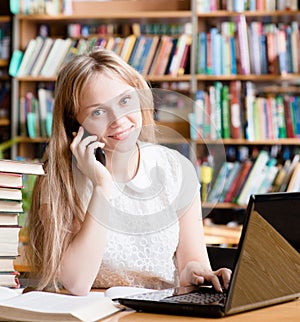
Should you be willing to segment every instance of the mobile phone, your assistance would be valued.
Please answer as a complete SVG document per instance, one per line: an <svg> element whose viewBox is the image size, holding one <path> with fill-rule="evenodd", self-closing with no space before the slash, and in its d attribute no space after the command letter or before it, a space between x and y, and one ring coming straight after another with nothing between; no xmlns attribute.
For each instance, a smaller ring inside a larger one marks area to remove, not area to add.
<svg viewBox="0 0 300 322"><path fill-rule="evenodd" d="M105 167L106 165L106 156L104 150L101 148L99 147L95 149L94 153L97 161L98 161L104 165ZM84 133L83 138L84 138L91 135L92 134L89 134L84 128Z"/></svg>
<svg viewBox="0 0 300 322"><path fill-rule="evenodd" d="M106 165L106 158L104 150L102 148L98 147L99 148L95 149L95 154L96 160L103 164L105 167Z"/></svg>

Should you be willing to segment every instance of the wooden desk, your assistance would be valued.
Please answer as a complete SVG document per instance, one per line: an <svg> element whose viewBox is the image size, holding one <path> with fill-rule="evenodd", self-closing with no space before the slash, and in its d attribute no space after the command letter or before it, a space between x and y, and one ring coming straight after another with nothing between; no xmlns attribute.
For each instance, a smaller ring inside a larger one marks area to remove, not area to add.
<svg viewBox="0 0 300 322"><path fill-rule="evenodd" d="M299 322L300 318L300 298L298 300L264 308L251 311L226 317L220 319L177 316L156 314L144 313L138 313L134 311L123 311L101 321L110 322L172 322L176 321L185 322L192 322L196 321L203 322L213 322L217 321L224 322Z"/></svg>

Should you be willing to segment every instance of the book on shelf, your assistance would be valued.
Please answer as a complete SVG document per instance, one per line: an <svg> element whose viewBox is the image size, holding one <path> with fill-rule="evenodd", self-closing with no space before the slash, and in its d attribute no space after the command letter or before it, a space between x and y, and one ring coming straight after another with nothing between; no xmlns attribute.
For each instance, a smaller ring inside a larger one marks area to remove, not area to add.
<svg viewBox="0 0 300 322"><path fill-rule="evenodd" d="M228 176L233 166L233 163L225 161L222 165L215 179L211 189L208 194L207 200L206 201L210 203L213 203L220 202L220 197L225 187L226 181L228 180Z"/></svg>
<svg viewBox="0 0 300 322"><path fill-rule="evenodd" d="M274 180L273 185L273 191L275 192L282 191L282 187L288 172L291 164L291 160L289 159L288 159L284 161L283 165L281 164L278 165L278 172Z"/></svg>
<svg viewBox="0 0 300 322"><path fill-rule="evenodd" d="M236 203L240 205L246 205L251 194L255 193L255 192L257 188L257 181L260 176L261 176L263 171L269 160L269 155L267 151L261 150L256 158L244 185L243 185L241 190L240 193L237 193Z"/></svg>
<svg viewBox="0 0 300 322"><path fill-rule="evenodd" d="M135 67L139 73L143 74L145 70L148 58L151 59L153 56L153 54L151 54L151 50L153 43L154 37L149 36L151 37L146 37L146 41L139 61L138 64L135 65ZM152 55L151 57L150 57L147 56Z"/></svg>
<svg viewBox="0 0 300 322"><path fill-rule="evenodd" d="M249 159L242 162L238 172L233 181L231 186L226 194L224 198L224 202L235 202L236 199L248 176L251 169L253 165L253 161Z"/></svg>
<svg viewBox="0 0 300 322"><path fill-rule="evenodd" d="M47 37L48 38L44 39L43 45L37 58L33 65L31 70L30 71L30 75L35 77L39 75L41 70L50 51L54 41L54 39Z"/></svg>
<svg viewBox="0 0 300 322"><path fill-rule="evenodd" d="M37 36L35 40L36 40L36 44L29 61L25 68L24 74L25 76L30 75L31 75L32 70L40 55L45 41L41 36Z"/></svg>
<svg viewBox="0 0 300 322"><path fill-rule="evenodd" d="M23 161L6 159L1 159L0 162L0 172L5 172L14 174L18 176L17 174L28 174L39 175L43 175L45 174L42 163L38 162Z"/></svg>
<svg viewBox="0 0 300 322"><path fill-rule="evenodd" d="M112 301L109 297L105 297L102 292L91 292L86 296L77 296L62 294L47 292L42 292L34 291L23 293L16 292L15 290L3 287L0 287L0 319L5 320L40 322L38 321L58 321L62 322L67 321L81 321L90 322L97 321L120 311L122 307Z"/></svg>
<svg viewBox="0 0 300 322"><path fill-rule="evenodd" d="M35 39L30 39L28 43L23 56L17 74L18 77L21 77L26 75L27 66L29 66L31 60L36 46L37 40Z"/></svg>
<svg viewBox="0 0 300 322"><path fill-rule="evenodd" d="M55 76L62 62L66 55L68 50L72 44L72 40L69 38L66 39L56 38L46 59L40 72L40 75L46 77L50 77Z"/></svg>
<svg viewBox="0 0 300 322"><path fill-rule="evenodd" d="M298 162L295 166L292 172L289 183L288 184L286 191L289 192L299 192L300 190L300 162Z"/></svg>
<svg viewBox="0 0 300 322"><path fill-rule="evenodd" d="M186 72L187 67L188 69L190 58L190 52L192 41L192 37L188 37L186 43L182 57L180 63L179 68L177 73L180 77L180 75L184 75Z"/></svg>
<svg viewBox="0 0 300 322"><path fill-rule="evenodd" d="M144 35L140 35L138 36L135 34L137 38L132 49L132 51L128 60L128 64L134 67L134 64L137 64L139 57L140 56L146 40L146 38ZM107 49L107 44L106 47Z"/></svg>
<svg viewBox="0 0 300 322"><path fill-rule="evenodd" d="M206 32L203 31L198 34L197 49L197 59L196 72L199 74L206 74L207 60L207 36Z"/></svg>
<svg viewBox="0 0 300 322"><path fill-rule="evenodd" d="M137 37L136 36L132 34L132 35L127 36L125 39L123 47L121 52L120 55L124 60L126 62L128 62L133 50L134 46L136 42Z"/></svg>
<svg viewBox="0 0 300 322"><path fill-rule="evenodd" d="M221 122L222 128L222 138L230 138L230 115L229 96L229 87L226 83L225 85L223 85L221 93L221 98L222 110L221 108L222 114Z"/></svg>
<svg viewBox="0 0 300 322"><path fill-rule="evenodd" d="M54 103L53 92L53 91L43 88L39 88L38 91L38 102L39 114L40 136L43 137L49 137L51 136L51 132L50 127L48 124L52 117L52 111ZM52 125L52 120L51 123Z"/></svg>
<svg viewBox="0 0 300 322"><path fill-rule="evenodd" d="M167 35L163 35L161 38L159 47L156 59L152 66L150 74L153 75L164 75L167 65L173 44L172 39L171 37Z"/></svg>
<svg viewBox="0 0 300 322"><path fill-rule="evenodd" d="M172 57L171 56L171 61L168 73L172 76L177 76L179 71L181 62L183 58L186 46L190 44L191 42L191 35L184 33L178 37L177 45L176 43L176 49Z"/></svg>
<svg viewBox="0 0 300 322"><path fill-rule="evenodd" d="M151 75L149 76L155 75L155 70L158 63L161 50L163 46L163 41L162 37L156 36L158 37L156 40L155 44L155 48L151 48L154 50L152 60L151 58L151 63L149 60L147 67L147 71L145 68L146 75Z"/></svg>
<svg viewBox="0 0 300 322"><path fill-rule="evenodd" d="M285 163L286 166L285 169L286 170L282 179L281 184L279 191L282 192L286 191L287 190L292 177L296 166L297 166L300 161L300 156L299 154L295 154L291 161L290 159L289 162Z"/></svg>
<svg viewBox="0 0 300 322"><path fill-rule="evenodd" d="M263 170L263 171L257 181L257 187L255 193L260 194L262 194L267 193L272 191L273 186L272 186L279 169L277 165L277 160L274 158L270 158Z"/></svg>
<svg viewBox="0 0 300 322"><path fill-rule="evenodd" d="M235 179L236 181L236 177L239 172L241 164L240 162L236 161L234 162L228 162L232 164L229 167L229 173L228 173L226 181L219 197L219 202L224 202L225 197L234 181Z"/></svg>
<svg viewBox="0 0 300 322"><path fill-rule="evenodd" d="M230 94L229 102L230 106L229 105L230 111L230 129L231 137L235 139L239 139L243 137L243 133L242 131L243 125L241 111L241 82L239 81L232 81L229 86L229 90Z"/></svg>

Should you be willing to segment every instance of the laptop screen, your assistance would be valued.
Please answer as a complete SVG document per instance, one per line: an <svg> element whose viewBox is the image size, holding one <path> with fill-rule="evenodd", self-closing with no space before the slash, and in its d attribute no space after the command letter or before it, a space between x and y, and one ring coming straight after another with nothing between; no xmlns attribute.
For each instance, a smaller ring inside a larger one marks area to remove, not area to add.
<svg viewBox="0 0 300 322"><path fill-rule="evenodd" d="M288 193L284 192L282 193L273 193L257 195L252 196L254 204L254 209L274 227L300 254L300 192L292 192Z"/></svg>
<svg viewBox="0 0 300 322"><path fill-rule="evenodd" d="M225 311L226 314L232 314L264 306L278 303L296 298L300 293L300 277L299 273L300 264L299 243L300 239L299 230L299 217L298 215L300 203L300 193L268 193L270 194L251 195L248 206L242 234L238 248L238 252L229 290Z"/></svg>

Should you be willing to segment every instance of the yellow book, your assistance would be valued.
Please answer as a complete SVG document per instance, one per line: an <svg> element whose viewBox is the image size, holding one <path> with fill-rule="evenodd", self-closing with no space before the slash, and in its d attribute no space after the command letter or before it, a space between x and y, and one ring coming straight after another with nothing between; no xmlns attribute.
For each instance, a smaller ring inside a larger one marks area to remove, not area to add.
<svg viewBox="0 0 300 322"><path fill-rule="evenodd" d="M136 36L134 35L130 35L125 38L125 40L124 45L122 49L121 56L125 61L126 62L128 62L136 41Z"/></svg>

